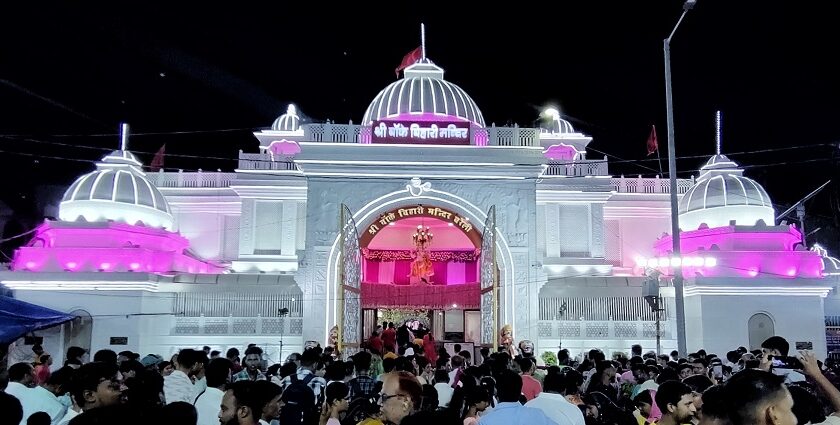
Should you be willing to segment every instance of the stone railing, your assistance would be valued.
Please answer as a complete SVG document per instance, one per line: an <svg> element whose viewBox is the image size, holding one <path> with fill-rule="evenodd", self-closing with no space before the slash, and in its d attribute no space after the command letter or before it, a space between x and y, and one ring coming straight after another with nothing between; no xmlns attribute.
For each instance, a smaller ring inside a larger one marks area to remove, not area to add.
<svg viewBox="0 0 840 425"><path fill-rule="evenodd" d="M199 169L197 172L184 172L180 170L177 172L165 172L161 171L147 174L148 180L157 187L165 187L176 188L180 187L191 188L220 188L229 187L231 182L236 179L236 173L216 171L217 172L205 172Z"/></svg>
<svg viewBox="0 0 840 425"><path fill-rule="evenodd" d="M171 331L171 335L181 336L190 335L235 335L239 336L246 335L273 335L296 336L302 335L303 325L303 318L299 317L209 317L202 316L198 317L175 317Z"/></svg>
<svg viewBox="0 0 840 425"><path fill-rule="evenodd" d="M629 340L644 339L656 339L656 321L600 321L578 320L541 320L538 324L538 334L540 338L549 339L555 338L588 340L597 339L625 339ZM660 323L660 334L662 339L671 339L673 335L673 322L663 319Z"/></svg>
<svg viewBox="0 0 840 425"><path fill-rule="evenodd" d="M620 176L622 177L609 179L613 190L619 193L670 193L670 184L669 179L657 177L653 178L643 178L640 176L635 178ZM677 186L678 194L685 194L695 183L693 175L691 179L677 179Z"/></svg>
<svg viewBox="0 0 840 425"><path fill-rule="evenodd" d="M471 144L481 146L540 146L540 130L535 128L505 127L496 127L495 125L485 128L478 127L473 125L470 129ZM301 126L304 131L304 140L310 142L345 143L371 143L371 127L354 124L338 124L329 122L322 123L305 124Z"/></svg>
<svg viewBox="0 0 840 425"><path fill-rule="evenodd" d="M608 170L608 164L606 156L604 160L587 160L565 161L549 161L546 169L543 175L544 177L557 176L604 176L609 175Z"/></svg>
<svg viewBox="0 0 840 425"><path fill-rule="evenodd" d="M255 170L278 171L290 171L297 172L301 170L297 166L290 158L272 158L272 155L268 153L244 153L240 150L238 165L238 170Z"/></svg>

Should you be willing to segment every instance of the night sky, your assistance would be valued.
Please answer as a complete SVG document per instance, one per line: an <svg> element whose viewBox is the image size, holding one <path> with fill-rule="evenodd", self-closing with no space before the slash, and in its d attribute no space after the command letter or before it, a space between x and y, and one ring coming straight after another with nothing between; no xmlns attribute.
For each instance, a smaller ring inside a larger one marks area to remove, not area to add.
<svg viewBox="0 0 840 425"><path fill-rule="evenodd" d="M465 89L479 105L488 124L532 126L544 105L555 104L578 130L593 136L589 159L612 155L611 173L652 176L660 168L655 158L645 158L645 143L652 123L657 127L665 167L666 135L662 43L682 11L680 1L497 3L477 9L456 9L449 3L417 2L405 7L369 2L351 7L315 2L306 10L281 2L245 8L246 2L169 4L113 2L88 6L87 2L35 3L26 10L5 3L0 8L0 156L3 182L0 199L17 213L4 232L6 238L42 220L41 204L53 201L75 177L94 168L92 163L117 146L117 123L128 121L136 134L129 147L147 164L160 145L167 146L166 168L233 170L238 150L258 151L251 130L267 127L293 101L309 121L359 122L370 100L391 81L402 56L419 45L419 22L426 22L428 57L446 70L445 78ZM834 14L820 3L700 0L681 26L672 43L676 140L680 177L692 175L714 150L714 113L723 110L723 151L748 168L746 174L763 184L781 211L828 179L840 180L836 158L840 109L839 29ZM837 250L839 191L834 184L808 203L809 228L824 228L811 238Z"/></svg>

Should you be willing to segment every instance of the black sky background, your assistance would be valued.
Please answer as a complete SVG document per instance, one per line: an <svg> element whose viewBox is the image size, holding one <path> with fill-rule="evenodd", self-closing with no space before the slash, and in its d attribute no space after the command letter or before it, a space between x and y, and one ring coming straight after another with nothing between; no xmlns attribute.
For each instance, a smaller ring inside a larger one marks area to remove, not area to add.
<svg viewBox="0 0 840 425"><path fill-rule="evenodd" d="M0 5L0 199L16 211L16 220L3 231L7 237L42 220L43 192L43 186L66 187L106 152L117 147L116 124L127 120L136 134L129 145L147 164L160 145L167 146L166 168L233 170L239 149L255 152L258 146L250 131L268 126L293 101L311 121L359 122L369 101L395 78L393 71L403 55L419 45L419 22L426 23L428 56L446 70L446 79L463 87L479 105L488 124L532 126L544 105L556 104L577 129L594 137L588 157L600 159L602 151L628 161L612 160L610 173L652 176L660 165L644 155L650 125L656 123L664 162L666 137L662 41L680 16L680 1L490 2L461 8L454 3L305 3L75 2ZM672 43L676 140L681 178L693 173L714 150L714 112L723 110L723 152L772 151L730 155L770 192L779 212L830 178L837 178L840 104L840 27L830 3L700 0L681 26ZM835 184L808 203L809 228L823 227L811 238L837 250L838 190ZM194 155L229 159L198 159L178 156Z"/></svg>

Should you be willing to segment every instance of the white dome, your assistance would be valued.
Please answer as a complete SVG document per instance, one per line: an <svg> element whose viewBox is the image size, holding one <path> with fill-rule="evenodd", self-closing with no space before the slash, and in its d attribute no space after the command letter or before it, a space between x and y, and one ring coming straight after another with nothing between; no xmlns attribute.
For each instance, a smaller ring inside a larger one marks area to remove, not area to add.
<svg viewBox="0 0 840 425"><path fill-rule="evenodd" d="M766 225L775 225L775 214L770 197L762 186L754 180L743 176L743 170L739 166L724 155L719 154L710 158L703 167L695 185L684 194L679 204L679 217L680 227L684 230L694 230L704 223L710 228L726 226L733 220L739 225L755 225L758 220L763 220Z"/></svg>
<svg viewBox="0 0 840 425"><path fill-rule="evenodd" d="M140 168L141 164L133 154L127 151L119 150L108 155L96 164L97 170L80 177L71 185L65 193L59 208L59 218L64 221L76 221L83 219L88 222L105 221L119 221L134 225L138 222L150 227L171 228L173 220L168 204L163 196L154 185L150 183Z"/></svg>
<svg viewBox="0 0 840 425"><path fill-rule="evenodd" d="M272 125L271 129L277 131L287 131L292 132L300 130L300 120L294 105L290 104L287 108L287 112L276 119Z"/></svg>
<svg viewBox="0 0 840 425"><path fill-rule="evenodd" d="M541 132L555 134L574 134L575 131L572 125L566 120L558 116L554 116L550 123L541 124L540 126Z"/></svg>
<svg viewBox="0 0 840 425"><path fill-rule="evenodd" d="M454 117L472 122L484 128L485 124L481 111L469 95L461 88L443 79L443 69L435 65L431 61L425 60L412 65L405 69L403 78L392 83L382 90L373 100L367 109L362 120L362 125L370 125L373 121L392 118L405 114L431 114Z"/></svg>

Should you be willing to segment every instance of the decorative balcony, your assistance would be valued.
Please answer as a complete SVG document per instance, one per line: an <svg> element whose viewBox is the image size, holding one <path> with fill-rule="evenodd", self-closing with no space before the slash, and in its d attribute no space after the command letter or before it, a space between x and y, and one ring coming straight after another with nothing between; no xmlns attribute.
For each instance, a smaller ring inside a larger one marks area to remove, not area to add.
<svg viewBox="0 0 840 425"><path fill-rule="evenodd" d="M607 157L601 160L549 161L542 177L556 177L560 176L571 177L594 176L605 176L609 175Z"/></svg>
<svg viewBox="0 0 840 425"><path fill-rule="evenodd" d="M666 194L670 193L670 184L669 179L665 179L658 176L654 178L643 178L639 176L635 178L632 177L628 178L623 176L610 179L611 186L614 191L620 193L645 193L650 194L661 193ZM677 186L678 194L685 194L695 183L693 175L691 179L677 179Z"/></svg>
<svg viewBox="0 0 840 425"><path fill-rule="evenodd" d="M157 187L180 188L220 188L229 187L231 182L236 179L236 173L230 172L221 172L221 170L213 172L205 172L199 169L197 172L183 172L183 169L176 172L165 172L161 171L147 174L147 179Z"/></svg>
<svg viewBox="0 0 840 425"><path fill-rule="evenodd" d="M536 128L521 128L516 125L512 127L497 127L493 125L484 129L473 124L470 128L470 144L480 146L509 146L540 147L540 130ZM339 124L328 122L302 125L304 136L302 140L310 142L343 143L371 143L372 135L372 129L368 126L363 126L351 123L347 124Z"/></svg>

